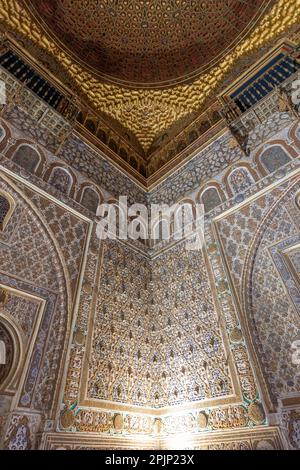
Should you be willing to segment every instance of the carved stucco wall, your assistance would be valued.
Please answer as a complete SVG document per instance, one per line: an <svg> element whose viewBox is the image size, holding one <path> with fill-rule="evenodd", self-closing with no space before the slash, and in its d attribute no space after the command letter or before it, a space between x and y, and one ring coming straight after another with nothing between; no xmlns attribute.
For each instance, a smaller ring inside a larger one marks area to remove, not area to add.
<svg viewBox="0 0 300 470"><path fill-rule="evenodd" d="M289 180L221 219L217 224L221 245L237 296L241 302L241 310L263 372L270 396L277 410L278 403L283 407L282 416L282 427L291 448L299 448L299 411L297 406L300 392L300 381L299 366L293 359L294 343L300 339L299 278L298 265L300 213L296 201L300 186L299 176ZM290 407L285 411L285 406Z"/></svg>
<svg viewBox="0 0 300 470"><path fill-rule="evenodd" d="M292 281L284 270L284 261L280 257L285 248L278 245L284 241L288 247L287 240L292 245L296 245L299 238L299 228L300 216L293 204L293 198L296 188L300 188L299 182L296 187L288 193L286 197L278 203L265 222L256 250L251 273L251 299L249 299L251 314L250 320L254 327L253 336L258 346L260 354L270 385L271 393L278 397L284 397L293 392L300 392L300 379L298 367L292 360L293 351L292 346L293 342L299 339L300 323L300 316L287 291L286 285L291 285ZM279 251L279 258L275 257Z"/></svg>
<svg viewBox="0 0 300 470"><path fill-rule="evenodd" d="M16 333L20 343L20 354L13 379L10 383L0 389L1 401L1 445L5 448L36 448L36 433L40 430L44 420L55 414L61 374L61 362L65 354L65 346L70 328L74 282L74 271L76 276L76 263L79 267L83 249L77 236L86 232L85 223L76 220L80 229L72 231L75 217L65 213L48 200L31 192L26 195L25 186L1 174L0 188L14 199L16 206L11 218L4 231L0 233L0 282L7 295L0 312L1 320L9 324ZM72 237L76 242L76 253L71 260L72 246Z"/></svg>
<svg viewBox="0 0 300 470"><path fill-rule="evenodd" d="M96 289L88 283L84 284L83 291L90 296L97 291L95 332L92 343L93 351L90 372L107 370L107 374L102 374L108 382L103 390L106 395L97 395L91 398L112 399L116 402L151 406L173 405L195 400L199 401L230 394L232 387L226 362L226 350L211 291L212 286L209 282L208 261L198 252L189 252L179 245L151 261L116 242L107 242L102 246L94 240L91 246L92 257L99 262L99 283ZM46 259L37 269L33 269L39 247L44 243L49 243L36 228L29 216L32 212L14 191L10 191L22 205L22 216L14 222L19 224L11 240L7 235L6 241L12 242L15 250L3 259L2 265L12 278L18 272L23 275L23 262L29 271L27 282L31 284L43 284L44 289L67 292L65 287L59 288L58 282L61 276L45 276L44 270L50 272L56 260ZM259 269L271 269L265 258L271 255L265 247L298 234L295 213L298 209L292 201L291 191L273 213L262 239L264 252L258 251L257 260L254 264L254 281L259 283L252 292L265 287L259 281ZM70 273L80 264L76 256L71 256L72 249L64 247L65 238L59 232L59 226L67 228L64 224L74 216L63 214L63 210L50 201L44 201L23 184L17 183L39 209L52 222L56 239L61 241L65 261L64 266L66 278L69 264ZM39 420L29 413L25 414L14 413L6 424L5 447L10 448L35 446L30 434L39 429ZM165 420L164 429L178 427L181 418L182 432L189 426L202 426L206 418L211 425L222 427L219 415L211 411L209 417L202 413L175 419L171 416ZM25 309L34 315L30 302L10 295L6 308L8 316L12 311L20 326L24 325L24 335L30 335L30 322L23 322L21 312ZM247 214L253 210L257 217L256 229L264 217L256 211L263 205L262 200L271 197L265 207L266 213L279 195L284 195L290 183L286 183L251 204L251 209L242 208L242 212ZM153 434L153 420L126 415L122 426L136 427L137 434L141 432L141 421L144 420L144 432ZM243 428L248 423L243 411L231 407L228 412L229 422L233 417ZM276 288L281 299L277 308L287 307L278 272ZM79 429L87 430L89 418L87 413L78 412ZM103 414L102 431L116 425L113 412L109 418ZM229 447L251 446L250 441L232 441ZM284 363L290 359L282 357L279 368L285 368L285 372L278 371L280 377L289 372ZM254 306L259 319L264 314L259 309L263 305L254 299ZM35 239L34 248L26 246L26 234ZM296 323L295 317L291 316L286 324L288 334L292 331L291 323ZM96 270L88 263L86 277L92 276ZM236 214L239 226L246 228L242 218ZM264 333L261 329L256 337L259 342L264 338ZM247 240L246 246L250 246L255 230L252 226L253 233ZM220 224L220 234L228 221L224 219ZM88 379L88 387L93 390L95 381ZM210 448L221 448L226 444L217 443ZM118 387L121 383L123 395L118 396ZM298 383L294 382L291 392L297 390ZM47 250L47 256L53 256L53 250ZM17 288L25 290L20 280ZM108 356L113 369L108 368ZM41 287L34 290L41 295ZM9 275L4 278L8 286ZM295 428L289 420L287 426ZM203 396L194 394L203 391ZM292 315L286 308L285 314ZM223 375L218 374L223 367ZM37 398L33 403L41 403ZM259 358L264 362L264 355Z"/></svg>
<svg viewBox="0 0 300 470"><path fill-rule="evenodd" d="M93 336L88 334L87 346L91 348L89 363L79 362L71 351L69 373L64 400L67 406L73 405L79 395L68 396L69 388L74 381L74 370L79 378L84 370L89 370L86 384L89 393L84 399L112 400L127 407L127 414L120 418L115 409L111 412L81 410L80 402L76 412L62 419L63 430L75 425L78 431L107 432L142 434L154 437L157 432L156 419L128 412L132 405L157 407L175 405L196 401L201 410L175 417L171 415L164 419L163 430L171 435L177 430L198 432L202 430L243 428L264 422L264 414L254 407L257 392L255 385L246 404L219 409L207 408L207 400L217 398L217 404L233 392L231 371L228 363L227 336L222 329L215 297L212 292L221 280L213 277L210 266L215 266L219 277L221 268L215 255L209 259L201 253L186 251L183 245L178 245L150 261L130 248L115 242L99 243L93 235L86 267L80 309L89 306L84 331L88 332L88 322L93 319ZM17 272L24 276L23 262L29 271L27 282L38 285L42 282L43 288L66 293L66 286L58 287L61 278L68 279L70 298L73 298L72 278L77 279L81 261L77 251L72 248L72 240L77 240L77 246L83 246L86 230L73 215L52 201L43 198L25 184L18 182L19 186L38 210L48 228L52 226L51 237L59 244L64 274L53 277L44 274L44 270L51 273L53 250L47 250L47 257L33 270L37 257L29 242L25 249L26 239L35 238L35 248L50 242L34 231L35 224L27 213L31 213L20 195L11 190L22 210L16 213L17 218L11 220L11 227L26 221L14 231L14 238L5 233L6 242L14 243L15 250L3 264L12 277ZM236 243L240 243L238 228L246 229L250 227L249 238L245 237L245 250L239 250L242 261L246 258L253 236L263 220L258 208L264 206L266 215L274 202L287 191L292 179L235 212L236 225L233 224L232 214L219 222L219 232L229 244L225 250L228 266L236 261L237 253L233 253L226 227L231 224ZM14 412L6 423L6 435L4 445L9 448L37 446L30 436L41 429L39 419L30 413L24 415ZM229 321L234 356L242 373L248 367L246 350L235 336L232 317ZM297 233L295 214L289 218L279 213L280 227L276 241L280 241L283 233L294 237ZM84 345L80 340L80 320L74 334L78 349L84 353ZM98 388L94 378L100 370L103 389ZM10 297L7 306L7 315L17 301ZM207 248L211 251L212 235L208 229ZM236 284L243 274L230 267L230 273L237 273ZM15 313L16 317L26 303L23 299ZM18 427L22 428L21 441L16 438ZM233 441L230 446L243 446L242 441ZM248 216L247 224L240 215L239 211ZM198 436L194 443L203 447ZM18 288L27 290L19 280ZM73 233L69 241L66 237L66 233ZM42 288L34 287L41 296ZM43 446L48 447L47 434ZM256 217L256 222L252 222L251 213ZM39 399L33 403L38 409ZM124 436L124 446L129 445ZM294 203L293 211L299 210ZM290 206L291 195L287 195Z"/></svg>
<svg viewBox="0 0 300 470"><path fill-rule="evenodd" d="M39 192L29 187L25 180L9 191L17 200L16 210L2 237L1 250L6 277L0 280L5 286L18 288L17 295L10 293L5 313L16 319L24 336L30 338L32 322L42 298L52 305L55 314L49 339L49 351L40 366L33 369L42 382L33 387L33 401L28 404L28 414L17 410L1 419L5 424L4 444L7 448L38 447L34 433L46 429L41 446L47 448L63 445L83 448L139 445L153 447L158 445L157 435L161 432L160 445L172 446L165 435L174 436L178 433L195 433L190 446L197 448L232 448L281 447L281 440L268 424L260 403L261 398L258 380L254 379L249 357L233 302L234 296L241 304L241 316L249 314L249 331L256 345L257 371L261 367L272 398L285 398L290 393L299 394L299 382L296 368L291 363L291 349L287 349L289 342L297 338L299 328L296 311L297 295L286 294L291 282L282 269L282 252L296 245L299 231L298 212L291 190L270 215L269 210L285 193L293 182L292 178L254 198L259 185L252 192L252 201L233 210L214 224L215 234L209 224L207 241L208 255L187 252L179 245L151 261L128 246L116 242L98 243L93 233L85 270L82 263L87 234L86 223L60 203L59 199L74 209L84 211L70 199L52 191L45 182L21 173L25 177L51 194L53 198L42 197ZM67 362L68 370L65 374L55 366L61 357L57 341L62 340L66 326L66 314L70 315L78 291L80 295L79 311ZM153 192L153 201L166 197L168 201L199 184L199 176L190 185L191 168L184 178L177 175L178 187L169 179ZM292 448L299 446L299 409L284 410L279 421ZM136 413L130 407L151 405L157 410L162 406L171 405L180 407L187 402L198 407L194 410L172 414L169 409L164 419ZM119 182L107 166L107 188L116 183L115 192L128 191L132 200L144 201L145 194L131 183L118 186ZM49 415L46 404L59 409L61 396L52 401L50 382L64 385L63 410L60 419L60 437L54 432L58 423L58 413ZM241 389L241 396L228 406L219 406L220 402L231 394L233 389ZM74 147L79 161L84 161L85 149L78 141ZM32 415L30 409L46 411L46 422L41 422L41 415ZM24 298L23 291L33 293L38 297L34 302ZM96 400L98 409L87 407L82 410L81 405ZM297 255L287 254L291 263L297 267ZM23 409L30 394L22 389ZM228 343L232 352L233 368L228 362ZM225 144L215 158L225 157L226 149ZM96 443L89 433L103 433ZM206 404L214 396L217 400L215 407ZM216 436L215 432L226 431L226 439ZM78 282L81 270L84 274L82 289ZM232 383L232 371L237 369L236 384ZM220 240L220 252L210 250ZM21 311L28 313L28 324L21 315ZM287 129L280 138L290 140ZM47 151L47 157L52 163L56 158ZM227 205L228 210L238 202L232 200ZM222 255L226 262L228 288ZM111 399L115 402L113 407L104 403ZM85 433L85 444L77 435ZM140 440L141 435L148 436L150 440ZM82 178L77 171L78 187ZM90 355L88 364L86 353L90 347ZM71 301L67 309L67 292ZM89 331L91 318L95 322ZM223 291L214 291L223 285ZM53 373L48 371L53 363Z"/></svg>

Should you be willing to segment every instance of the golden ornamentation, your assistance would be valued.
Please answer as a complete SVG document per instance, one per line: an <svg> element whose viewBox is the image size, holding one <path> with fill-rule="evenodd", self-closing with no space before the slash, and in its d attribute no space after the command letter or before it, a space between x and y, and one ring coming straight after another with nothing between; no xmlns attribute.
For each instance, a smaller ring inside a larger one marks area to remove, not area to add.
<svg viewBox="0 0 300 470"><path fill-rule="evenodd" d="M200 78L188 85L179 85L165 89L128 89L123 87L101 82L97 77L73 61L70 56L55 43L33 19L19 0L3 0L0 16L4 29L19 33L56 59L61 64L84 98L98 110L106 113L113 118L117 120L134 133L146 151L156 136L175 122L192 112L198 110L208 98L216 92L220 84L239 59L246 57L274 40L300 22L300 0L278 0L270 12L263 18L258 26L245 40L240 43L210 71L202 74ZM151 103L150 108L156 111L149 111L149 103Z"/></svg>

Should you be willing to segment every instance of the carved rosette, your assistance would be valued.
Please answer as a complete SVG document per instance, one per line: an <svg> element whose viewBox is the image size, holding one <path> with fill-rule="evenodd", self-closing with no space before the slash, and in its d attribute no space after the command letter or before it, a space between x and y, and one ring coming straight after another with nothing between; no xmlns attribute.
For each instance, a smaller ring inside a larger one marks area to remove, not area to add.
<svg viewBox="0 0 300 470"><path fill-rule="evenodd" d="M256 402L252 403L251 403L248 408L248 415L251 420L256 424L259 425L259 424L263 424L265 420L265 413L263 408L261 404Z"/></svg>
<svg viewBox="0 0 300 470"><path fill-rule="evenodd" d="M66 410L61 413L60 420L61 427L64 429L67 429L72 428L75 422L75 415L73 411L71 410Z"/></svg>

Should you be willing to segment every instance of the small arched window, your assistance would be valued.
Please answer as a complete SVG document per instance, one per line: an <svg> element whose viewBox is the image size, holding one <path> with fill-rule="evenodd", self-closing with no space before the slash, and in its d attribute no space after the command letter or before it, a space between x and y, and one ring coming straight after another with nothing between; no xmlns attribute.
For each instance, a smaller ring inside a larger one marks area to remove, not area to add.
<svg viewBox="0 0 300 470"><path fill-rule="evenodd" d="M105 131L101 129L99 129L97 133L97 137L104 143L107 144L107 135Z"/></svg>
<svg viewBox="0 0 300 470"><path fill-rule="evenodd" d="M218 191L215 187L210 187L205 190L204 191L201 196L201 200L204 206L205 213L209 212L222 203L222 201L220 195Z"/></svg>
<svg viewBox="0 0 300 470"><path fill-rule="evenodd" d="M211 127L209 121L203 121L200 125L198 131L199 129L199 133L202 134L204 133Z"/></svg>
<svg viewBox="0 0 300 470"><path fill-rule="evenodd" d="M129 159L128 158L128 154L126 150L122 148L120 148L119 153L121 157L125 160Z"/></svg>
<svg viewBox="0 0 300 470"><path fill-rule="evenodd" d="M96 125L93 120L89 119L88 119L85 124L86 129L87 129L93 134L95 133L96 129Z"/></svg>
<svg viewBox="0 0 300 470"><path fill-rule="evenodd" d="M220 117L219 111L215 110L212 114L211 116L211 120L213 124L214 124L221 120L221 115Z"/></svg>
<svg viewBox="0 0 300 470"><path fill-rule="evenodd" d="M198 135L196 131L191 131L189 134L189 142L190 144L194 142L196 139L197 141Z"/></svg>
<svg viewBox="0 0 300 470"><path fill-rule="evenodd" d="M31 147L28 145L21 145L16 151L12 159L14 162L26 170L31 173L34 173L38 166L40 162L40 157L36 150Z"/></svg>
<svg viewBox="0 0 300 470"><path fill-rule="evenodd" d="M112 138L109 142L109 148L115 152L119 151L118 150L118 148L116 143Z"/></svg>
<svg viewBox="0 0 300 470"><path fill-rule="evenodd" d="M84 116L82 112L79 112L78 116L77 117L77 121L82 124L84 123Z"/></svg>
<svg viewBox="0 0 300 470"><path fill-rule="evenodd" d="M130 157L130 163L133 168L136 169L138 168L137 162L134 157Z"/></svg>
<svg viewBox="0 0 300 470"><path fill-rule="evenodd" d="M291 160L290 156L285 152L281 146L277 145L269 148L264 151L260 157L261 164L262 164L269 173L271 173L275 171L286 164Z"/></svg>

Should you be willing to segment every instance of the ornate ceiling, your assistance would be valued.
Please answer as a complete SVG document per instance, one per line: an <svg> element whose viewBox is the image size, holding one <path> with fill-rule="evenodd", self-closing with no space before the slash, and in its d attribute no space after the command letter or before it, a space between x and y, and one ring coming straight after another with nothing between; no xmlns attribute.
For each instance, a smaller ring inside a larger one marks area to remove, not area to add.
<svg viewBox="0 0 300 470"><path fill-rule="evenodd" d="M226 1L194 2L208 14L201 19L203 26L206 20L211 28L211 49L217 36L222 43L223 54L216 48L212 56L198 55L192 68L194 72L200 67L205 68L209 61L215 59L214 66L206 69L196 78L187 83L164 87L131 87L110 83L86 65L73 54L56 37L68 42L67 32L76 36L76 41L71 41L72 47L76 49L81 42L88 37L86 22L79 18L83 11L80 5L85 5L84 10L93 28L93 38L99 39L101 30L97 25L91 5L106 6L104 13L108 18L110 10L107 3L103 1L38 1L30 2L31 8L27 10L29 3L21 0L2 0L0 14L2 30L11 32L35 53L39 60L44 60L47 65L52 64L52 70L59 78L72 84L77 93L97 110L103 112L119 122L136 136L146 152L156 137L179 120L200 109L209 98L215 97L224 81L235 69L236 63L259 52L266 45L273 45L275 40L291 28L300 22L300 0L280 0L250 1L244 0ZM106 21L107 34L100 43L113 49L118 55L123 47L132 50L134 43L134 36L131 32L126 46L126 20L120 23L121 7L126 1L118 2L114 10L118 14L114 22ZM179 17L186 28L177 35L181 51L184 44L194 46L191 32L200 21L200 16L196 15L189 23L186 19L187 11L191 11L193 2L160 1L162 12L167 10L167 5L174 5L170 11L175 11L178 3L186 5ZM52 34L40 17L32 14L32 3L41 9L44 18L52 24L52 8L55 3L64 5L65 11L76 12L72 20L70 16L57 15L57 27L63 24L66 32L64 36L54 30ZM138 12L146 11L150 12L153 5L158 6L158 2L128 2L126 10L127 19L133 3L137 6L133 16L140 19ZM121 25L124 37L119 49L116 48L117 37L121 38L120 30L111 37L110 30L112 23L116 29ZM232 44L256 16L257 23L238 43ZM232 10L230 20L225 23L221 19L221 4ZM170 55L156 53L161 58L163 65L159 73L167 73L166 60ZM230 39L219 37L220 24L224 25L224 35L230 32ZM174 14L172 18L173 27L165 20L166 32L176 28ZM154 51L158 41L147 41L149 52ZM161 50L172 50L171 45L172 32L169 37L168 45L161 46ZM154 13L149 13L149 29L154 27ZM185 63L186 56L179 53L176 59ZM207 33L202 30L201 35L202 40L209 41ZM204 8L208 3L216 5L213 11ZM258 19L259 7L265 7L264 14ZM237 24L234 19L241 10L241 20ZM135 51L141 51L141 43L137 41ZM132 31L138 31L141 27L141 23ZM91 53L88 62L96 56ZM129 69L124 66L122 74ZM230 50L225 48L231 43ZM210 12L214 12L214 20ZM174 61L176 56L171 54ZM164 29L159 27L163 34ZM114 70L116 80L117 72ZM170 12L168 18L172 16Z"/></svg>
<svg viewBox="0 0 300 470"><path fill-rule="evenodd" d="M176 82L194 76L221 56L252 28L268 2L264 0L211 0L207 1L189 0L127 0L123 1L113 0L30 0L31 8L35 11L38 20L42 20L51 32L77 57L105 78L115 82L123 82L130 85L134 83L139 85Z"/></svg>

